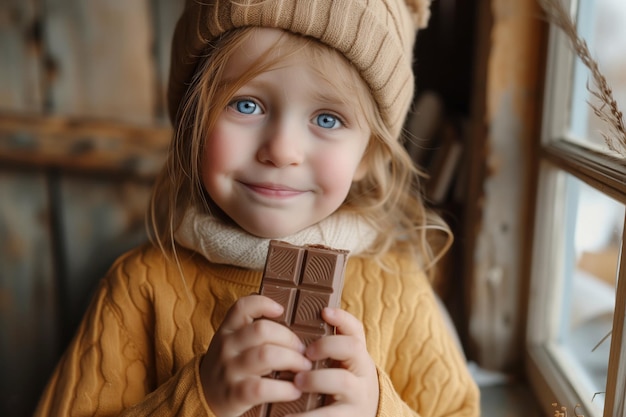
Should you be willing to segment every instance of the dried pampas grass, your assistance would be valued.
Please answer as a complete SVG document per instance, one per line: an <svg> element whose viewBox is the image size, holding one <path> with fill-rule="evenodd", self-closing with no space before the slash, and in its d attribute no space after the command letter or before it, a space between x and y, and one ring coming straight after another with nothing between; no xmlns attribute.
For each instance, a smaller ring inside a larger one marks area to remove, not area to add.
<svg viewBox="0 0 626 417"><path fill-rule="evenodd" d="M597 63L592 57L586 42L578 34L575 25L561 0L538 0L547 15L549 22L559 27L570 40L574 50L585 66L590 70L593 83L593 89L588 83L587 88L592 95L598 99L599 104L588 102L597 117L608 125L608 132L601 132L608 149L626 159L626 128L622 113L619 108L605 77L601 72Z"/></svg>

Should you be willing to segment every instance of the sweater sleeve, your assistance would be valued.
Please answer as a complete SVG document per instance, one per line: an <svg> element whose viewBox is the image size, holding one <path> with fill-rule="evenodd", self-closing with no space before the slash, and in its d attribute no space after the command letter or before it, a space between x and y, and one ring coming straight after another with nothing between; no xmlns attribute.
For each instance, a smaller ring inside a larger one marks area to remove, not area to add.
<svg viewBox="0 0 626 417"><path fill-rule="evenodd" d="M379 396L379 405L377 417L397 416L412 417L418 417L419 415L416 411L410 408L397 393L391 380L388 375L383 372L379 367L378 371L380 395Z"/></svg>
<svg viewBox="0 0 626 417"><path fill-rule="evenodd" d="M389 258L386 270L366 260L354 259L350 266L351 275L344 288L344 307L363 322L367 338L368 350L378 367L379 399L378 417L476 417L480 415L480 398L479 391L468 370L466 361L445 321L430 283L414 262L408 257Z"/></svg>
<svg viewBox="0 0 626 417"><path fill-rule="evenodd" d="M118 265L100 285L73 339L56 368L41 398L35 413L35 417L56 416L209 416L213 416L204 398L199 377L199 363L201 356L194 357L169 378L157 387L154 365L154 349L148 341L151 330L148 302L131 294L143 293L145 299L145 289L127 289L124 279L120 279L122 268Z"/></svg>
<svg viewBox="0 0 626 417"><path fill-rule="evenodd" d="M378 417L413 417L417 416L428 417L477 417L480 413L479 391L467 368L465 359L458 348L456 342L446 327L431 290L425 286L424 291L415 298L417 307L415 318L403 331L405 335L399 339L395 352L390 352L393 364L386 370L378 369L380 393Z"/></svg>
<svg viewBox="0 0 626 417"><path fill-rule="evenodd" d="M479 391L468 370L465 358L447 326L439 308L434 294L429 285L424 284L420 293L416 294L415 301L414 319L408 322L407 327L400 326L405 337L400 338L395 353L390 354L394 364L387 371L379 370L379 378L380 396L378 417L414 416L431 417L476 417L480 415Z"/></svg>
<svg viewBox="0 0 626 417"><path fill-rule="evenodd" d="M478 417L480 412L479 407L478 395L477 391L473 389L472 384L468 384L468 390L464 392L460 398L449 398L450 402L460 404L456 409L449 410L444 414L440 414L441 410L437 411L425 412L419 413L412 409L397 392L393 382L389 376L383 371L379 369L379 386L380 390L379 403L379 408L377 413L377 417L428 417L436 415L442 415L458 417Z"/></svg>

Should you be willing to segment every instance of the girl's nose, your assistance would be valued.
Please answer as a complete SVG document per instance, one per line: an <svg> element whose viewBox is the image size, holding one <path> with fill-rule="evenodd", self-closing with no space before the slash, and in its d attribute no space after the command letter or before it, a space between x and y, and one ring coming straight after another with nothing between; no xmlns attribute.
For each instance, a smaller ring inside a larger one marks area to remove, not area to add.
<svg viewBox="0 0 626 417"><path fill-rule="evenodd" d="M270 164L280 168L292 165L298 165L302 163L304 159L304 152L302 140L304 134L298 131L298 129L288 123L275 123L270 126L265 133L265 137L257 153L257 157L259 161L265 164Z"/></svg>

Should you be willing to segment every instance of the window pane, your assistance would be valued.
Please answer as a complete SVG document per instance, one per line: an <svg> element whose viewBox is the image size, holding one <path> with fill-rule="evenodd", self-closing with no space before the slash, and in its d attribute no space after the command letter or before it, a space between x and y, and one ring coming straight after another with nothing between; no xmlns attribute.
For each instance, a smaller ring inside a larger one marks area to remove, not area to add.
<svg viewBox="0 0 626 417"><path fill-rule="evenodd" d="M565 373L571 378L585 400L591 401L600 415L604 402L610 343L610 335L615 304L616 280L624 218L624 206L575 178L569 175L567 181L567 207L565 215L566 223L571 227L566 227L565 234L564 279L561 318L554 351Z"/></svg>
<svg viewBox="0 0 626 417"><path fill-rule="evenodd" d="M601 71L606 77L619 107L623 110L626 103L626 40L626 0L586 0L578 2L577 21L579 35L587 42L593 58L598 62ZM589 93L587 86L594 87L590 73L583 63L577 58L574 71L574 80L569 127L569 140L600 151L609 152L601 132L609 132L607 125L594 114L588 103L596 104L600 102Z"/></svg>

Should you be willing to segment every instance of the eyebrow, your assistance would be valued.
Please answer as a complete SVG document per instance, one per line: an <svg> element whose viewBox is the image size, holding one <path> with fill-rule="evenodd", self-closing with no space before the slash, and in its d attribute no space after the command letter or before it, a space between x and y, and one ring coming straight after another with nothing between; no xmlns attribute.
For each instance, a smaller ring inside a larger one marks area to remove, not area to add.
<svg viewBox="0 0 626 417"><path fill-rule="evenodd" d="M345 100L338 94L333 92L334 89L332 85L328 84L328 88L325 88L326 91L320 91L320 89L315 89L311 92L313 99L322 103L335 106L344 106L357 105L357 101L353 99L351 100ZM253 88L273 88L272 83L256 78L246 82L245 86L250 86Z"/></svg>
<svg viewBox="0 0 626 417"><path fill-rule="evenodd" d="M350 100L343 100L339 94L330 94L316 90L313 94L314 99L320 102L330 105L343 106L355 104Z"/></svg>
<svg viewBox="0 0 626 417"><path fill-rule="evenodd" d="M316 90L314 93L314 98L321 103L328 106L333 110L334 109L338 111L350 120L360 125L359 108L361 108L361 104L355 95L354 97L342 98L340 94L332 92L330 94Z"/></svg>

